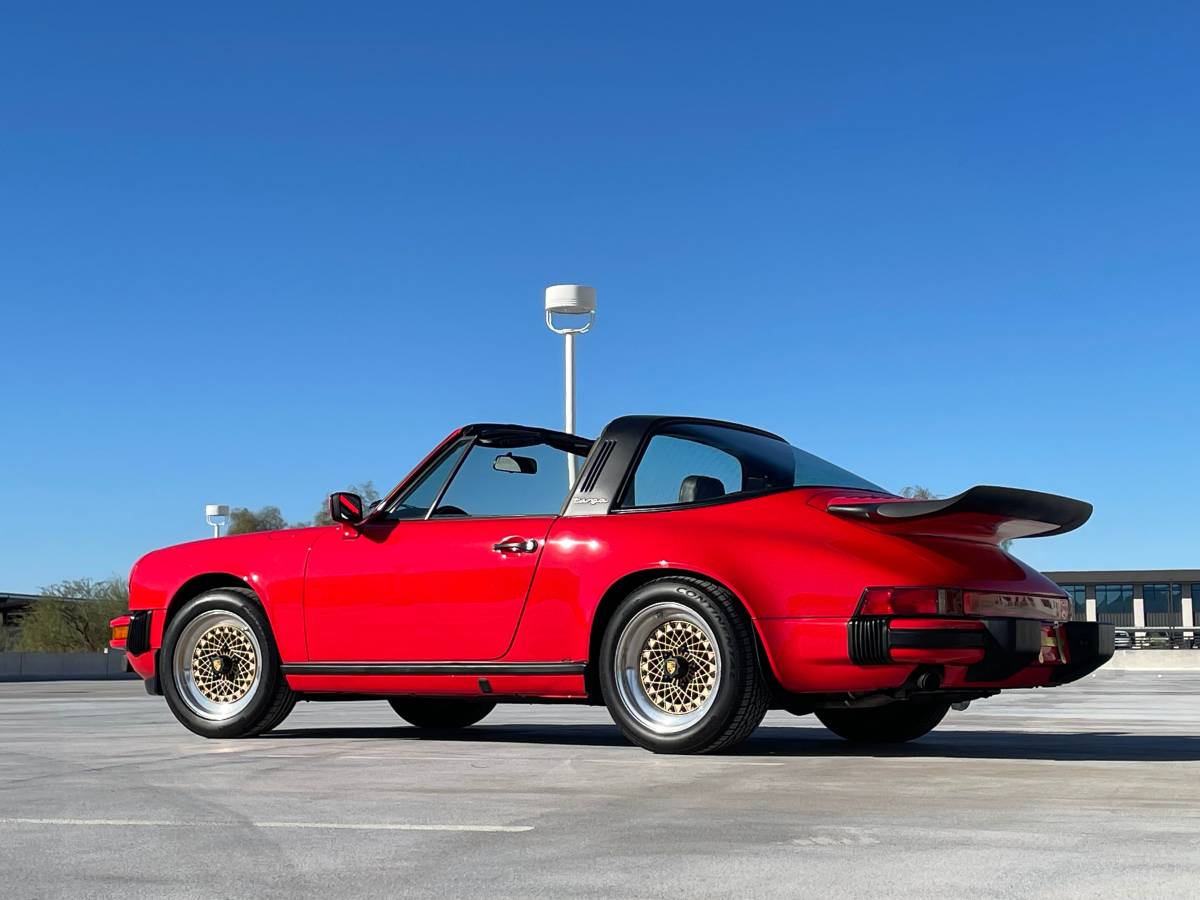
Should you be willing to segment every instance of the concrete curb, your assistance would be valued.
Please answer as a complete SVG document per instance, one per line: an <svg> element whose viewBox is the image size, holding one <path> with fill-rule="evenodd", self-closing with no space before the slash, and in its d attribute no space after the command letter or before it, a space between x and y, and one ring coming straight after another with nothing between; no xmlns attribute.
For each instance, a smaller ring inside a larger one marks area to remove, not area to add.
<svg viewBox="0 0 1200 900"><path fill-rule="evenodd" d="M136 673L126 671L124 650L71 653L25 652L0 652L0 682L76 680L104 680L136 678Z"/></svg>
<svg viewBox="0 0 1200 900"><path fill-rule="evenodd" d="M1195 650L1147 649L1145 650L1118 650L1111 661L1104 666L1102 670L1145 671L1200 671L1200 651Z"/></svg>

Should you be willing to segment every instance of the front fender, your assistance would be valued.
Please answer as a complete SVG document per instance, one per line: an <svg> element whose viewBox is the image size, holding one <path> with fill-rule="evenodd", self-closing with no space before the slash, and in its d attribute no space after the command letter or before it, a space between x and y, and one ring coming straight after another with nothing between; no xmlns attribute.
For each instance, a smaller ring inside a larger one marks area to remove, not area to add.
<svg viewBox="0 0 1200 900"><path fill-rule="evenodd" d="M161 646L163 632L169 618L181 604L204 591L220 587L240 586L252 590L264 608L283 662L307 661L303 616L303 578L309 552L313 544L337 526L232 536L177 545L152 552L137 562L131 575L130 609L152 609L151 645L154 650Z"/></svg>

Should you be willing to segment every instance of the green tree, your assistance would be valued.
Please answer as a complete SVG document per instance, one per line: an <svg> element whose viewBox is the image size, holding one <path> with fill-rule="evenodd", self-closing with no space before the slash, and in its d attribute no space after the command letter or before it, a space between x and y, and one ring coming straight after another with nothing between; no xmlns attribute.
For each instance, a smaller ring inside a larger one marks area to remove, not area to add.
<svg viewBox="0 0 1200 900"><path fill-rule="evenodd" d="M270 505L254 510L244 507L233 508L230 514L227 535L232 535L306 527L332 524L326 502L318 511L311 523L302 521L290 524L286 521L279 507ZM380 499L380 494L370 479L360 484L348 486L345 490L356 493L369 505Z"/></svg>
<svg viewBox="0 0 1200 900"><path fill-rule="evenodd" d="M229 526L226 533L232 535L266 531L282 530L289 527L280 510L277 506L265 506L256 511L243 507L232 508L229 521Z"/></svg>
<svg viewBox="0 0 1200 900"><path fill-rule="evenodd" d="M21 620L17 649L28 651L67 652L104 650L110 637L109 620L128 611L128 586L123 578L113 577L97 581L88 578L67 580L42 589L41 598L33 602Z"/></svg>
<svg viewBox="0 0 1200 900"><path fill-rule="evenodd" d="M379 491L375 488L372 480L368 480L360 484L348 486L345 490L358 494L368 506L380 499ZM325 502L314 517L312 524L318 526L334 524L330 517L327 504Z"/></svg>
<svg viewBox="0 0 1200 900"><path fill-rule="evenodd" d="M10 651L14 651L19 648L20 634L19 627L15 625L8 625L6 626L0 626L0 652Z"/></svg>

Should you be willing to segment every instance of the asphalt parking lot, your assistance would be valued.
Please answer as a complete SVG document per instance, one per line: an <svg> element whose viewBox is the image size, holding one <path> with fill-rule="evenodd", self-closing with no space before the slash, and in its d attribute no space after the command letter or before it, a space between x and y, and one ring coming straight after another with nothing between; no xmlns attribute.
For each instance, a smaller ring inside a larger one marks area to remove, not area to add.
<svg viewBox="0 0 1200 900"><path fill-rule="evenodd" d="M478 897L902 896L941 897L1198 896L1200 884L1200 675L1104 672L1055 691L1015 693L971 705L918 743L884 751L855 749L824 731L814 719L772 712L755 737L731 756L662 758L624 743L602 709L548 706L502 706L478 727L451 736L421 737L380 702L302 704L273 736L242 741L208 741L188 734L138 682L0 684L0 895L6 898L391 896Z"/></svg>

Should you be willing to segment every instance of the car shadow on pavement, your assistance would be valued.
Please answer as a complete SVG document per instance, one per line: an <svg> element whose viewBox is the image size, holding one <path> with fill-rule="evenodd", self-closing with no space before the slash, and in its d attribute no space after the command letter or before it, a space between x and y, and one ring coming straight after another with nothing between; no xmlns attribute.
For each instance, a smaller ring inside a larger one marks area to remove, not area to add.
<svg viewBox="0 0 1200 900"><path fill-rule="evenodd" d="M755 732L751 739L732 752L739 755L770 756L826 755L881 757L1035 760L1059 761L1200 761L1200 737L1092 731L1051 733L1025 731L949 729L934 732L919 740L900 745L854 745L814 728L801 729L766 727ZM797 754L795 745L802 742L807 749ZM797 741L796 731L808 732Z"/></svg>
<svg viewBox="0 0 1200 900"><path fill-rule="evenodd" d="M936 731L918 741L896 745L856 745L838 739L823 728L808 726L787 727L765 726L756 730L750 739L720 757L795 758L813 757L938 758L1073 761L1200 761L1200 736L1139 734L1122 732L1068 732L1054 733L1023 731L951 729ZM368 739L480 744L492 743L600 747L631 746L614 726L598 724L543 724L480 726L454 731L420 730L408 727L344 727L280 729L264 735L262 739Z"/></svg>

